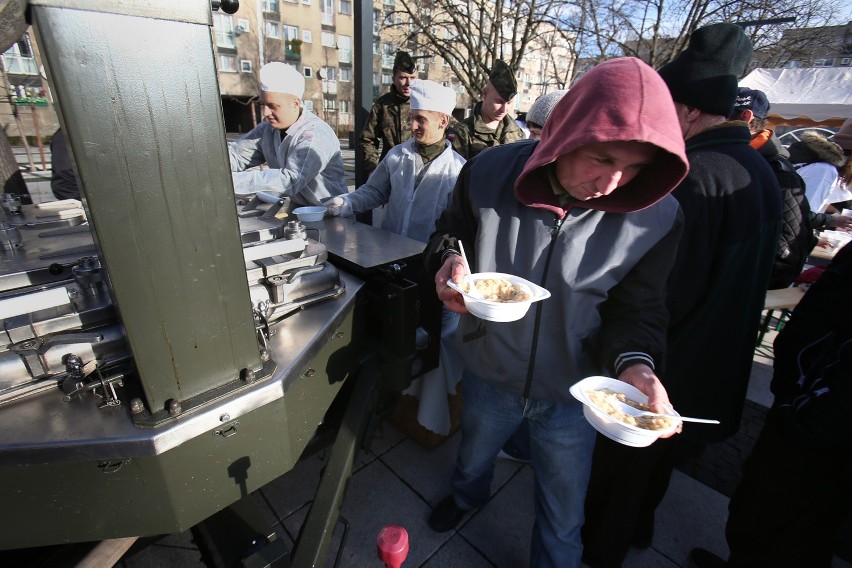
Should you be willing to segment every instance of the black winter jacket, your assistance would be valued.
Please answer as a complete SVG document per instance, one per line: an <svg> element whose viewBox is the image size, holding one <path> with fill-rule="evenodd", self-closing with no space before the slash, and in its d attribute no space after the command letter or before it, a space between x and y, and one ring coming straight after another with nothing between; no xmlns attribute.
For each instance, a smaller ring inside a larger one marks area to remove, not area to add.
<svg viewBox="0 0 852 568"><path fill-rule="evenodd" d="M791 441L812 448L852 448L852 431L849 427L849 418L852 414L852 304L845 300L852 283L852 247L846 245L835 257L822 276L814 283L794 310L790 319L776 339L774 345L774 374L771 387L776 398L773 410L774 417Z"/></svg>
<svg viewBox="0 0 852 568"><path fill-rule="evenodd" d="M789 160L789 154L772 132L770 138L758 151L768 162L772 168L779 183L783 200L783 220L778 247L773 264L768 289L778 289L790 286L802 270L808 256L819 240L814 236L810 221L810 207L805 195L805 184Z"/></svg>
<svg viewBox="0 0 852 568"><path fill-rule="evenodd" d="M685 231L679 247L677 259L668 280L671 321L666 375L662 379L673 405L681 414L720 419L721 426L685 428L684 435L699 441L720 441L738 430L752 366L753 351L771 268L778 242L782 215L781 193L774 175L765 160L750 146L751 134L746 126L727 123L700 133L685 140L690 169L688 176L672 194L680 203L685 215Z"/></svg>

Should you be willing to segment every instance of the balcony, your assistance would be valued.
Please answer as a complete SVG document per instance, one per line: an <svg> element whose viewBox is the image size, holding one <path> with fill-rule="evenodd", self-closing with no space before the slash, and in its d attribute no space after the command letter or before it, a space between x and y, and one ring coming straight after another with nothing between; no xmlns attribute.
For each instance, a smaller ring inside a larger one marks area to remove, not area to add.
<svg viewBox="0 0 852 568"><path fill-rule="evenodd" d="M293 38L295 39L286 40L284 54L285 61L297 62L301 62L301 56L302 40Z"/></svg>
<svg viewBox="0 0 852 568"><path fill-rule="evenodd" d="M322 80L322 92L327 95L336 95L338 92L338 82L335 80Z"/></svg>
<svg viewBox="0 0 852 568"><path fill-rule="evenodd" d="M321 25L326 26L334 26L334 14L332 13L322 12L321 17Z"/></svg>
<svg viewBox="0 0 852 568"><path fill-rule="evenodd" d="M339 48L338 51L338 63L352 63L352 49L347 49Z"/></svg>
<svg viewBox="0 0 852 568"><path fill-rule="evenodd" d="M31 57L25 57L6 53L2 56L4 67L8 74L31 75L38 75L38 70L35 59Z"/></svg>

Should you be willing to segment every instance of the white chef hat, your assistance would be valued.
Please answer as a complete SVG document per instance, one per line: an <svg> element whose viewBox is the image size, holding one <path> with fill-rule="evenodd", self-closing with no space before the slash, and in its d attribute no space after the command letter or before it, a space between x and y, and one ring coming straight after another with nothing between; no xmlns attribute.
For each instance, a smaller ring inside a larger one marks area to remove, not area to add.
<svg viewBox="0 0 852 568"><path fill-rule="evenodd" d="M450 116L456 105L456 94L454 90L448 87L445 87L436 82L429 80L416 80L411 84L410 91L410 108L413 110L425 110L439 112Z"/></svg>
<svg viewBox="0 0 852 568"><path fill-rule="evenodd" d="M266 92L273 92L289 94L299 99L303 98L305 86L305 78L294 66L280 62L270 62L261 67L259 73L261 91Z"/></svg>

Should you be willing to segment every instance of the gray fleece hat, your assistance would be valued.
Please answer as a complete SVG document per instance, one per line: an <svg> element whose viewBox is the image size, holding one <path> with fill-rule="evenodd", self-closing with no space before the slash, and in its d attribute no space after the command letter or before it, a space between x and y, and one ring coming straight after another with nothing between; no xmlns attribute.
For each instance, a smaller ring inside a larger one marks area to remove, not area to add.
<svg viewBox="0 0 852 568"><path fill-rule="evenodd" d="M543 127L550 114L556 105L567 92L566 90L557 90L545 94L538 97L530 107L526 115L526 121L528 125L533 124L539 127Z"/></svg>

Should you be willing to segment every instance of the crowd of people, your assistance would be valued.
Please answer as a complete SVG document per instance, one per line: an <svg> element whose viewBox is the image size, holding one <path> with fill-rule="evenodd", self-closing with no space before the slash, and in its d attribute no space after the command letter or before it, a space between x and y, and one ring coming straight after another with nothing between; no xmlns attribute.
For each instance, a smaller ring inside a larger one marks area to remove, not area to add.
<svg viewBox="0 0 852 568"><path fill-rule="evenodd" d="M267 63L260 71L260 99L266 121L228 146L237 194L262 191L290 197L294 205L325 205L329 215L351 216L382 206L382 229L424 242L424 265L441 305L440 365L411 387L421 403L416 420L432 431L448 436L454 429L445 401L461 387L460 447L448 494L433 510L428 523L434 531L449 531L489 499L495 462L510 445L533 467L535 511L530 562L531 567L620 566L631 546L650 546L656 509L666 492L677 455L686 446L697 447L726 440L739 429L766 290L791 286L819 241L815 229L850 227L843 203L852 200L852 119L831 139L809 133L786 149L767 125L771 104L764 93L737 85L752 57L752 44L740 26L722 23L696 29L682 53L657 71L636 58L616 58L593 67L568 90L548 93L534 102L520 127L510 115L518 89L513 70L497 59L471 115L455 120L456 92L433 81L418 79L413 59L403 51L395 57L392 87L377 99L359 138L367 177L352 193L345 187L339 141L329 126L303 107L304 77L287 63ZM732 556L726 561L698 548L692 558L698 566L828 566L833 552L833 532L850 510L851 440L841 422L852 404L852 367L846 359L852 336L840 293L849 286L852 251L843 250L809 291L775 341L774 405L731 505L727 533ZM567 388L591 374L617 377L647 394L651 409L718 418L720 426L693 426L647 448L626 447L595 433ZM549 289L552 295L515 322L491 322L472 316L448 281L461 282L469 271L515 274Z"/></svg>

